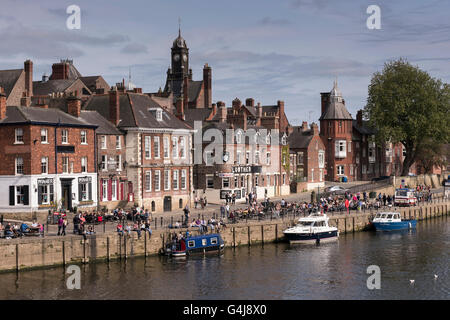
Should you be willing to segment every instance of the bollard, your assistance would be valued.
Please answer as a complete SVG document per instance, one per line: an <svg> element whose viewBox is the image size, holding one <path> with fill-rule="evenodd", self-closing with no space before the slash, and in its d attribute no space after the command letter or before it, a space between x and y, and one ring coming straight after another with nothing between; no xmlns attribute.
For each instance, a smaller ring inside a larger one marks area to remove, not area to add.
<svg viewBox="0 0 450 320"><path fill-rule="evenodd" d="M236 245L235 232L235 228L234 226L232 230L233 232L233 246L235 249Z"/></svg>
<svg viewBox="0 0 450 320"><path fill-rule="evenodd" d="M261 225L261 233L262 243L264 246L264 227L265 226Z"/></svg>
<svg viewBox="0 0 450 320"><path fill-rule="evenodd" d="M107 262L111 261L110 260L110 239L111 238L107 237Z"/></svg>
<svg viewBox="0 0 450 320"><path fill-rule="evenodd" d="M163 217L161 217L160 219L161 225L161 229L163 226Z"/></svg>
<svg viewBox="0 0 450 320"><path fill-rule="evenodd" d="M107 232L106 231L106 223L107 222L103 221L103 233Z"/></svg>
<svg viewBox="0 0 450 320"><path fill-rule="evenodd" d="M155 217L155 231L157 228L157 219Z"/></svg>
<svg viewBox="0 0 450 320"><path fill-rule="evenodd" d="M171 216L171 225L173 228L173 216Z"/></svg>

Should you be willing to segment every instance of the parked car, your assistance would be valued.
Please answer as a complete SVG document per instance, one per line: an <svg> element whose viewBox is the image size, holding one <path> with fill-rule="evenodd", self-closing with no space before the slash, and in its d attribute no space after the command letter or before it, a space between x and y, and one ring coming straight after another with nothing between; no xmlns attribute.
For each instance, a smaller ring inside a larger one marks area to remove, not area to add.
<svg viewBox="0 0 450 320"><path fill-rule="evenodd" d="M328 188L324 191L328 194L344 194L349 190L340 186L333 186Z"/></svg>

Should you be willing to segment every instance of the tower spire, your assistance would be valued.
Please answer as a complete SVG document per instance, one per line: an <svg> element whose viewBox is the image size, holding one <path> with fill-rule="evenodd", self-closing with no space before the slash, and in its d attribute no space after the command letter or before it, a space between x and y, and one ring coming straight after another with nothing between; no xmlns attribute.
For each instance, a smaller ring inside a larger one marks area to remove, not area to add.
<svg viewBox="0 0 450 320"><path fill-rule="evenodd" d="M178 20L179 26L179 37L181 37L181 19L179 16Z"/></svg>

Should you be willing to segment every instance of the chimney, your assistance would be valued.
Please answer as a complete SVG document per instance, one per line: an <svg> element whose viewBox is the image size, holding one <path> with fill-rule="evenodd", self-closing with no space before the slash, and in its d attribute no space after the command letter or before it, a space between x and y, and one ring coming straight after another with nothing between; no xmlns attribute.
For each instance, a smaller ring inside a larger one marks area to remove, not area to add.
<svg viewBox="0 0 450 320"><path fill-rule="evenodd" d="M176 102L176 115L179 119L184 121L185 120L184 107L183 98L179 97Z"/></svg>
<svg viewBox="0 0 450 320"><path fill-rule="evenodd" d="M65 80L69 78L69 63L62 59L60 63L56 63L52 65L52 73L49 79L52 80Z"/></svg>
<svg viewBox="0 0 450 320"><path fill-rule="evenodd" d="M188 93L189 87L188 89L189 81L187 76L184 76L183 81L183 106L184 110L187 110L189 106L188 105Z"/></svg>
<svg viewBox="0 0 450 320"><path fill-rule="evenodd" d="M311 125L311 129L314 136L315 136L319 135L319 129L317 124L316 123L312 123Z"/></svg>
<svg viewBox="0 0 450 320"><path fill-rule="evenodd" d="M237 98L235 98L232 102L232 109L235 110L239 110L239 108L240 108L242 104L240 100Z"/></svg>
<svg viewBox="0 0 450 320"><path fill-rule="evenodd" d="M227 109L224 102L220 101L218 102L217 103L218 111L219 115L218 120L219 118L219 122L226 122L227 118Z"/></svg>
<svg viewBox="0 0 450 320"><path fill-rule="evenodd" d="M209 109L212 103L212 70L207 63L204 66L203 73L204 93L204 107ZM192 76L191 74L191 78L192 80Z"/></svg>
<svg viewBox="0 0 450 320"><path fill-rule="evenodd" d="M258 102L256 109L257 122L256 124L257 126L261 126L262 112L262 108L260 103ZM252 98L251 101L252 99L252 106L254 102ZM247 104L247 100L249 100L248 98L246 101Z"/></svg>
<svg viewBox="0 0 450 320"><path fill-rule="evenodd" d="M321 93L321 115L322 117L325 113L328 107L330 100L330 92L323 92L325 93Z"/></svg>
<svg viewBox="0 0 450 320"><path fill-rule="evenodd" d="M252 98L247 98L245 102L245 105L250 107L254 107L254 99Z"/></svg>
<svg viewBox="0 0 450 320"><path fill-rule="evenodd" d="M4 91L3 87L0 87L0 120L6 118L6 95L4 92Z"/></svg>
<svg viewBox="0 0 450 320"><path fill-rule="evenodd" d="M31 104L31 97L27 96L27 95L26 91L24 91L22 96L20 100L20 105L23 107L29 107Z"/></svg>
<svg viewBox="0 0 450 320"><path fill-rule="evenodd" d="M81 100L78 96L78 92L76 91L75 90L75 94L68 97L67 100L68 113L73 116L78 117L80 116L81 110Z"/></svg>
<svg viewBox="0 0 450 320"><path fill-rule="evenodd" d="M215 103L213 103L212 106L212 114L214 117L217 112L217 107Z"/></svg>
<svg viewBox="0 0 450 320"><path fill-rule="evenodd" d="M118 125L120 118L120 110L119 95L119 91L115 88L109 92L109 120L116 126Z"/></svg>
<svg viewBox="0 0 450 320"><path fill-rule="evenodd" d="M362 127L362 110L358 110L357 113L356 119L357 121L357 125L361 127Z"/></svg>
<svg viewBox="0 0 450 320"><path fill-rule="evenodd" d="M24 62L25 78L25 88L27 97L32 97L33 95L33 63L31 60L27 60Z"/></svg>
<svg viewBox="0 0 450 320"><path fill-rule="evenodd" d="M242 119L242 128L245 132L247 129L247 117L246 113L242 112L244 113L241 113Z"/></svg>
<svg viewBox="0 0 450 320"><path fill-rule="evenodd" d="M188 75L188 79L191 80L192 80L193 72L192 74L192 69L189 69Z"/></svg>
<svg viewBox="0 0 450 320"><path fill-rule="evenodd" d="M135 93L143 94L142 93L142 88L134 88L133 91Z"/></svg>
<svg viewBox="0 0 450 320"><path fill-rule="evenodd" d="M308 123L305 121L302 122L301 131L304 132L308 130ZM312 126L314 124L311 124L311 128Z"/></svg>
<svg viewBox="0 0 450 320"><path fill-rule="evenodd" d="M285 132L286 128L284 127L282 127L282 121L284 113L284 101L280 101L280 99L277 103L279 111L279 128L280 132Z"/></svg>
<svg viewBox="0 0 450 320"><path fill-rule="evenodd" d="M48 109L48 104L45 103L45 99L43 99L39 98L37 103L36 106L41 108Z"/></svg>

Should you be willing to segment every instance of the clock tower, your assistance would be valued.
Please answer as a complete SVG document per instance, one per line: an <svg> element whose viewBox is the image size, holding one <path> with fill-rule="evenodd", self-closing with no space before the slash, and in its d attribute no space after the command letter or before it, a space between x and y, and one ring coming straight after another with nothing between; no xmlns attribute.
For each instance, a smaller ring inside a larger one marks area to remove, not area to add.
<svg viewBox="0 0 450 320"><path fill-rule="evenodd" d="M180 80L182 81L185 76L188 76L189 70L189 50L187 47L186 42L181 35L181 31L179 28L179 33L178 37L174 40L173 45L171 49L171 64L172 80Z"/></svg>

